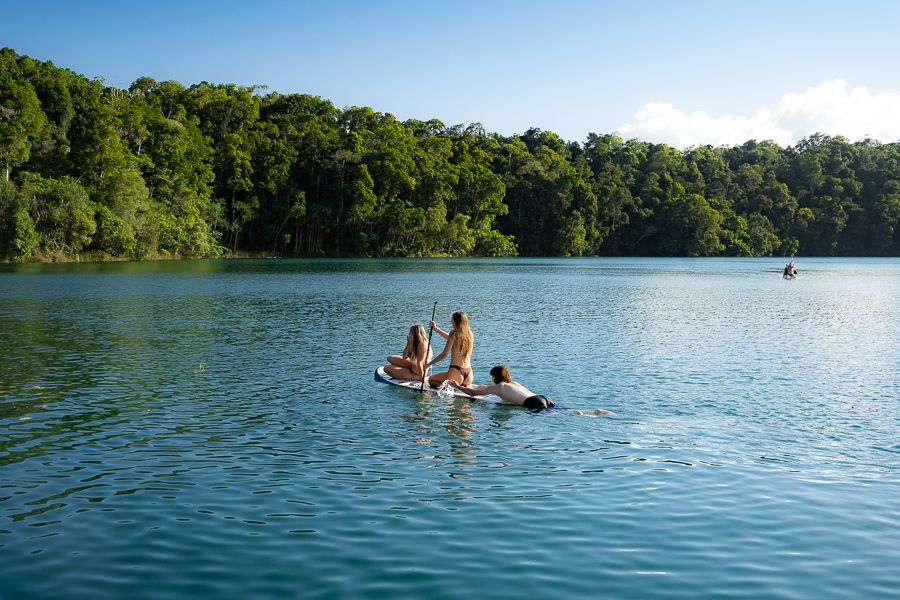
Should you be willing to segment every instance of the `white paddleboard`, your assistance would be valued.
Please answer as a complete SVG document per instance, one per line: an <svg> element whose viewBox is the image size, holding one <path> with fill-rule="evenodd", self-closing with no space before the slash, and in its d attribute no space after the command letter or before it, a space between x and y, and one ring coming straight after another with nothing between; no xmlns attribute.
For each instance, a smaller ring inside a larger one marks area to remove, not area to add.
<svg viewBox="0 0 900 600"><path fill-rule="evenodd" d="M405 388L416 393L427 392L437 395L442 394L445 396L450 396L472 400L485 401L499 404L503 403L502 399L496 395L476 396L472 397L456 389L450 388L443 392L439 392L439 390L426 385L422 391L420 382L397 379L390 376L385 372L383 366L376 369L374 376L376 380L387 384Z"/></svg>

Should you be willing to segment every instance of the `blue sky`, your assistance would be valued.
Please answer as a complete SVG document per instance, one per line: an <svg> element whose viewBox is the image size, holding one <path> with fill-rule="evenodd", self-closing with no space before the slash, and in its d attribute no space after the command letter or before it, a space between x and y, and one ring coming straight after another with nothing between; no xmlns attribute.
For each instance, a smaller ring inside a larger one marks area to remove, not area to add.
<svg viewBox="0 0 900 600"><path fill-rule="evenodd" d="M257 2L62 2L1 0L0 44L123 88L142 75L190 84L202 81L268 85L274 91L314 93L340 106L363 105L404 118L439 118L447 124L481 122L488 130L513 135L533 126L554 131L569 140L583 140L588 132L613 132L681 145L736 142L742 136L769 137L786 143L815 129L852 137L900 138L900 105L900 2L647 1L643 2L458 0L453 2L399 1Z"/></svg>

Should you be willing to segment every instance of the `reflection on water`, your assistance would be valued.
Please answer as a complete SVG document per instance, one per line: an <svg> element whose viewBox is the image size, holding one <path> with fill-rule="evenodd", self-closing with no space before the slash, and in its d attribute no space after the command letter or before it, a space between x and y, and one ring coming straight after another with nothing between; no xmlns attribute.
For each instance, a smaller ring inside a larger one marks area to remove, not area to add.
<svg viewBox="0 0 900 600"><path fill-rule="evenodd" d="M757 596L772 597L893 596L900 582L894 565L900 560L898 456L900 265L896 260L803 260L803 279L782 281L779 265L766 260L537 259L421 261L236 261L0 266L0 597L126 597L506 597L526 580L534 594L550 597L635 597ZM475 378L485 383L490 366L503 361L528 387L555 397L563 409L536 413L512 407L416 394L373 382L371 374L413 321L427 322L437 288L440 311L467 310L475 333ZM594 416L596 407L613 410L615 417Z"/></svg>

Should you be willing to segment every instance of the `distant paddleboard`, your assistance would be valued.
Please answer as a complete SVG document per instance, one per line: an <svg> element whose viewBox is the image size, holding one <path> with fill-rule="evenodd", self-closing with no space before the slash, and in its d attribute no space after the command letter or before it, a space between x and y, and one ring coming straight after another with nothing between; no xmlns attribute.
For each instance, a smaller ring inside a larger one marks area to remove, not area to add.
<svg viewBox="0 0 900 600"><path fill-rule="evenodd" d="M385 372L383 367L379 367L375 372L374 376L376 380L387 384L405 388L416 393L427 392L437 395L449 396L473 400L484 401L499 404L503 403L502 399L495 395L479 396L472 397L462 392L452 388L447 388L444 392L426 385L422 391L420 382L397 379L390 376Z"/></svg>

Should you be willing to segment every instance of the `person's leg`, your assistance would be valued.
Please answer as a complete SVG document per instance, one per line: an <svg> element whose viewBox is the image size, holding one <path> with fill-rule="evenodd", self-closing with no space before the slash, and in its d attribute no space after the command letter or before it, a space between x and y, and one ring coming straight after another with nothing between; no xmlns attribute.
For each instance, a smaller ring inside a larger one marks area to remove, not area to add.
<svg viewBox="0 0 900 600"><path fill-rule="evenodd" d="M450 370L432 375L429 379L429 385L432 387L439 387L444 381L449 379L463 385L463 380L457 369L452 369Z"/></svg>
<svg viewBox="0 0 900 600"><path fill-rule="evenodd" d="M408 360L399 355L392 355L387 357L388 362L392 365L399 367L409 368L411 365L411 361Z"/></svg>
<svg viewBox="0 0 900 600"><path fill-rule="evenodd" d="M398 379L413 381L421 381L421 376L416 374L409 369L392 365L389 365L384 368L385 373L391 377Z"/></svg>

